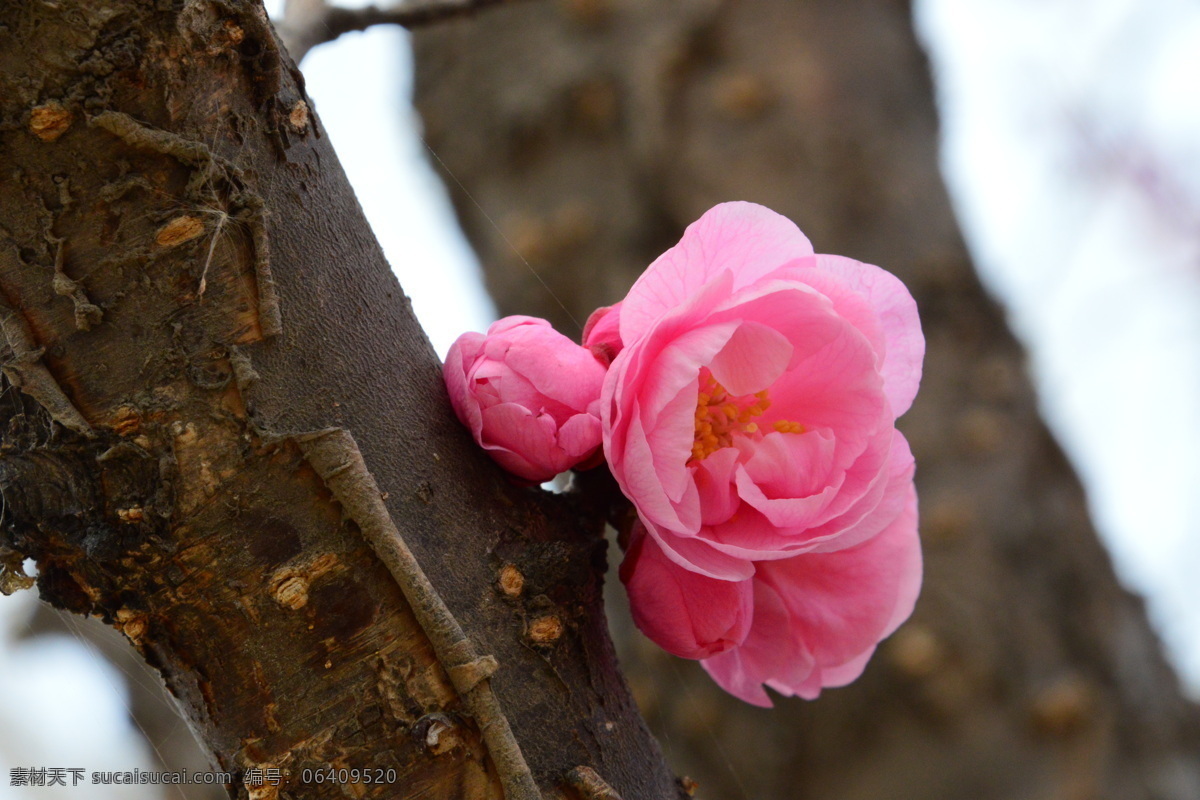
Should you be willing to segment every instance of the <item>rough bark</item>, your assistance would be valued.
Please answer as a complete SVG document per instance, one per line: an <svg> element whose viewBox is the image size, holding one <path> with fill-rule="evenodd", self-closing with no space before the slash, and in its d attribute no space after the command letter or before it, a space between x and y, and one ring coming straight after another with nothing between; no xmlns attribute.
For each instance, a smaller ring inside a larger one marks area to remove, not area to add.
<svg viewBox="0 0 1200 800"><path fill-rule="evenodd" d="M5 380L0 471L5 523L0 540L5 589L21 584L20 556L36 558L40 595L54 606L103 618L122 632L161 675L220 769L234 773L237 796L498 798L534 797L576 797L580 775L598 775L626 798L668 798L679 794L615 667L601 604L604 551L600 505L511 485L474 447L447 407L438 363L362 216L289 58L280 49L259 4L240 0L27 0L0 8L0 288ZM396 769L395 783L352 785L304 780L304 769ZM283 785L250 790L240 784L250 767L281 769Z"/></svg>
<svg viewBox="0 0 1200 800"><path fill-rule="evenodd" d="M820 250L884 265L904 279L918 300L929 345L921 394L901 425L916 452L927 579L915 617L885 645L857 685L827 692L817 702L784 701L773 711L756 710L723 695L693 664L672 665L641 638L627 639L622 656L636 694L677 769L700 781L700 796L712 798L887 800L1014 800L1032 798L1183 800L1200 796L1200 716L1183 698L1137 599L1121 589L1087 516L1081 487L1039 419L1020 350L974 276L938 174L936 118L926 63L912 35L906 2L830 0L570 0L504 9L476 23L417 33L417 96L429 144L444 167L465 230L478 248L501 313L541 314L569 333L595 306L616 301L645 266L710 205L730 198L760 201L797 221Z"/></svg>

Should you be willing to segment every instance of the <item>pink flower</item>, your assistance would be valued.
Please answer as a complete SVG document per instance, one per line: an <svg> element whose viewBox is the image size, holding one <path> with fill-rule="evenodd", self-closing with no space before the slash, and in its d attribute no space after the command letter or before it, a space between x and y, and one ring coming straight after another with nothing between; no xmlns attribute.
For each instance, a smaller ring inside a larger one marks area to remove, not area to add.
<svg viewBox="0 0 1200 800"><path fill-rule="evenodd" d="M893 421L911 405L919 382L924 345L914 302L899 280L876 267L838 256L818 255L793 223L759 205L728 202L709 211L642 275L621 305L594 323L592 333L611 327L610 316L619 315L618 352L603 385L604 452L616 479L637 510L646 534L632 545L623 573L640 627L671 652L705 659L705 667L724 688L753 703L770 704L761 686L813 697L822 686L839 685L856 676L876 643L909 614L920 577L911 453ZM743 619L750 596L750 624Z"/></svg>
<svg viewBox="0 0 1200 800"><path fill-rule="evenodd" d="M450 399L458 418L470 429L477 443L508 471L531 482L543 482L591 457L600 446L599 396L606 368L587 350L555 331L546 320L512 315L494 323L485 335L472 332L461 335L451 347L442 370Z"/></svg>

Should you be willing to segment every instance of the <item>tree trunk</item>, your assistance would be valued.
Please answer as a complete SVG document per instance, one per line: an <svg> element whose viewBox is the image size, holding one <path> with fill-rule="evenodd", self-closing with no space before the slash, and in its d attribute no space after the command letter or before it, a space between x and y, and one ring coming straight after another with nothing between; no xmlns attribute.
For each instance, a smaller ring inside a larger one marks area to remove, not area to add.
<svg viewBox="0 0 1200 800"><path fill-rule="evenodd" d="M915 617L884 645L860 682L811 702L785 701L774 711L756 710L722 694L693 664L663 669L670 660L641 639L627 639L622 656L640 702L678 769L699 780L702 796L713 798L883 800L1184 799L1200 797L1200 715L1182 696L1137 598L1122 590L1088 519L1080 485L1039 419L1020 350L974 276L938 174L936 117L925 61L913 37L906 2L828 0L567 0L523 6L416 35L417 97L431 147L446 169L463 225L479 250L501 313L540 314L571 332L593 307L619 300L637 275L704 210L722 200L756 200L796 220L818 249L882 265L902 277L918 301L928 342L924 383L913 409L900 423L916 454L927 577Z"/></svg>
<svg viewBox="0 0 1200 800"><path fill-rule="evenodd" d="M546 797L595 797L598 776L627 799L676 797L679 793L616 670L601 603L604 556L600 501L515 487L475 447L448 408L437 361L369 230L288 57L279 47L259 3L242 0L62 0L56 3L27 1L0 9L0 295L6 380L0 470L5 526L0 535L0 583L8 591L22 584L21 556L37 559L39 591L52 604L116 625L161 675L220 769L235 774L231 791L242 797L532 798L537 784ZM328 768L362 770L376 783L349 786ZM250 789L255 767L283 783Z"/></svg>

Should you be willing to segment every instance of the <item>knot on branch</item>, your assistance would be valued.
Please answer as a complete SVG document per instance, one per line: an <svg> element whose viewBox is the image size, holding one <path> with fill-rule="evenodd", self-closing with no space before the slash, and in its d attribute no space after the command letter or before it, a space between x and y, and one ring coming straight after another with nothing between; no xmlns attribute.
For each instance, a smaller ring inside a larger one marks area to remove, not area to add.
<svg viewBox="0 0 1200 800"><path fill-rule="evenodd" d="M475 688L479 683L493 675L498 670L498 662L492 655L485 655L468 662L447 667L447 672L453 685L461 692L467 692Z"/></svg>
<svg viewBox="0 0 1200 800"><path fill-rule="evenodd" d="M14 551L37 560L39 573L37 581L44 599L57 606L82 613L93 613L98 606L103 608L114 593L122 590L113 565L130 554L144 548L164 521L153 505L163 490L160 464L124 442L112 447L108 436L89 441L65 431L56 441L29 451L0 453L0 500L4 524L0 538L0 554ZM27 582L19 563L8 557L0 571L0 585L19 588Z"/></svg>

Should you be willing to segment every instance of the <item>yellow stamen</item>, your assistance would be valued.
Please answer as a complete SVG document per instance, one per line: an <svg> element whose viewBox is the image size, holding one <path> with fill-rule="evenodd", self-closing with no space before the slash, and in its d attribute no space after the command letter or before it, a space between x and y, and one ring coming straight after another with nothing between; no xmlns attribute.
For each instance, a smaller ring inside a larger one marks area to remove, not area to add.
<svg viewBox="0 0 1200 800"><path fill-rule="evenodd" d="M718 450L732 445L734 434L762 437L761 429L754 419L761 416L772 405L767 389L742 397L731 397L726 389L715 380L708 368L702 368L700 387L695 414L695 432L691 456L692 460L701 460ZM801 423L790 420L777 420L771 424L775 432L802 434L806 429Z"/></svg>
<svg viewBox="0 0 1200 800"><path fill-rule="evenodd" d="M767 389L751 395L733 398L725 388L714 379L707 368L701 370L701 382L695 414L695 433L691 456L693 460L702 460L715 451L732 445L734 434L761 436L759 425L754 419L762 415L771 404ZM804 429L797 423L788 422L783 430L776 423L776 430L787 432L799 432Z"/></svg>

